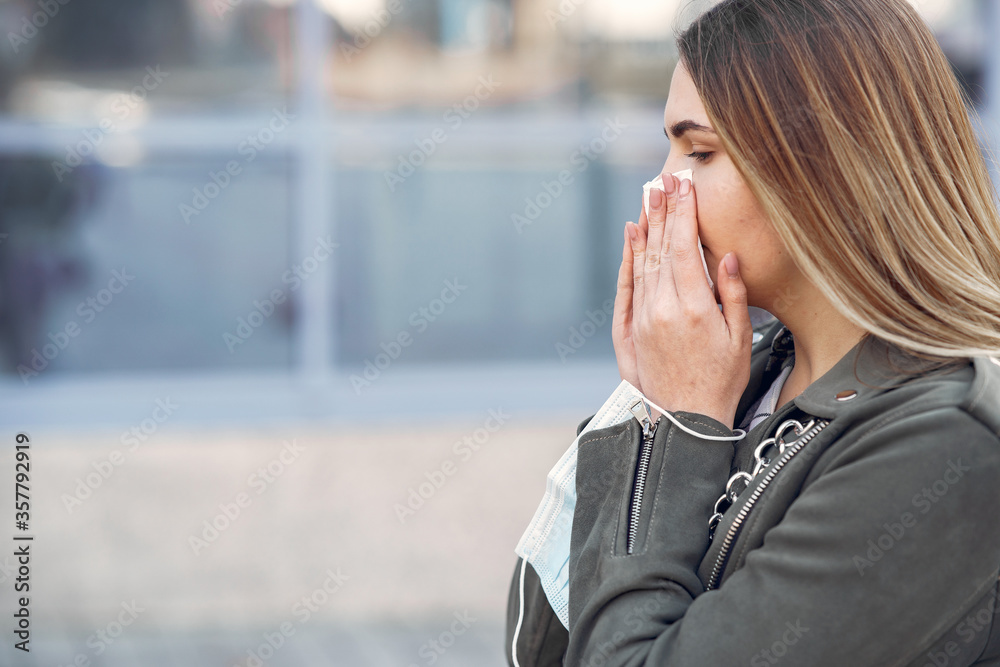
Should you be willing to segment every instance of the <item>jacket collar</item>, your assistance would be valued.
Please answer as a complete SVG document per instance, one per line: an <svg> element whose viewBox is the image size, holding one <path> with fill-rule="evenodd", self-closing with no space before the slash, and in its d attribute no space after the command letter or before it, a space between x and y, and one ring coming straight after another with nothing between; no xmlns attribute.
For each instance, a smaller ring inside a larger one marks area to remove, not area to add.
<svg viewBox="0 0 1000 667"><path fill-rule="evenodd" d="M800 409L809 414L826 419L832 419L845 410L887 391L917 373L930 368L932 363L909 354L897 346L874 336L865 336L826 373L806 388L793 402ZM783 367L794 362L794 348L791 332L776 320L761 331L763 338L756 344L751 363L751 379L739 407L745 411L762 390L765 382L770 384Z"/></svg>
<svg viewBox="0 0 1000 667"><path fill-rule="evenodd" d="M995 433L1000 434L1000 357L974 357L973 362L975 376L960 404L962 408L979 419Z"/></svg>

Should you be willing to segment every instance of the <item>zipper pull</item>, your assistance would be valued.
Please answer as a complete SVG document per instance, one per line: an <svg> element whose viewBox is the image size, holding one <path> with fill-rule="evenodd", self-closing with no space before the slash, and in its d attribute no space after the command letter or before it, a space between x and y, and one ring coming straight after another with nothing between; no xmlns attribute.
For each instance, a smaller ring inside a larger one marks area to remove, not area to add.
<svg viewBox="0 0 1000 667"><path fill-rule="evenodd" d="M652 422L652 418L644 401L640 399L632 404L629 408L633 415L642 426L643 432L643 436L646 438L650 437L655 431L656 425Z"/></svg>

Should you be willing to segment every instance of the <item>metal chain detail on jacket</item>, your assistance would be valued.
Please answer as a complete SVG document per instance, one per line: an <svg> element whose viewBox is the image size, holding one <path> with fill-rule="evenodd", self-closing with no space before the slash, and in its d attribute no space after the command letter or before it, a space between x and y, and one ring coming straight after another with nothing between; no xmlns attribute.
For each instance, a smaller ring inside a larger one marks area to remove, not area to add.
<svg viewBox="0 0 1000 667"><path fill-rule="evenodd" d="M752 472L738 471L728 479L725 493L716 501L712 515L709 520L709 539L713 538L716 529L722 519L724 514L736 501L741 493L747 489L760 472L770 464L773 459L773 447L780 456L792 443L783 442L788 427L793 427L798 438L808 429L795 419L789 419L780 425L773 436L761 441L754 453L754 465ZM782 326L773 339L769 359L765 369L765 374L783 366L789 357L794 357L794 343L791 333L786 327Z"/></svg>

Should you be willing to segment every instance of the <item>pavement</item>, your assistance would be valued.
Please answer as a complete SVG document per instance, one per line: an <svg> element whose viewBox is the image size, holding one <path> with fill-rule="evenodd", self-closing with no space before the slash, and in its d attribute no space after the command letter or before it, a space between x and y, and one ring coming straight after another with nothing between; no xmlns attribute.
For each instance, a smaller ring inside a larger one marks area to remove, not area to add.
<svg viewBox="0 0 1000 667"><path fill-rule="evenodd" d="M543 493L547 471L569 445L584 414L559 416L538 423L486 411L476 418L411 426L348 426L305 424L264 428L163 428L141 440L116 431L71 432L54 429L33 432L31 471L30 654L15 650L10 629L0 641L0 665L214 666L504 666L503 635L507 591L516 559L513 548ZM0 612L13 614L16 565L9 547L0 554ZM0 469L13 471L13 446L0 453ZM2 497L13 497L11 474L0 476Z"/></svg>

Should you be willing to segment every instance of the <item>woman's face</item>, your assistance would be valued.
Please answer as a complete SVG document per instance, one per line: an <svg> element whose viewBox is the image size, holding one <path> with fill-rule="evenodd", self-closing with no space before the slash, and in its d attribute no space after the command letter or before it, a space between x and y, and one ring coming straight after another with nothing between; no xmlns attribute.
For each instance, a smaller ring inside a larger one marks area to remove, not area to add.
<svg viewBox="0 0 1000 667"><path fill-rule="evenodd" d="M670 151L662 171L664 177L684 169L692 169L696 196L699 230L708 266L715 282L719 263L726 253L733 251L739 260L741 274L748 290L748 303L779 316L789 299L788 288L801 279L784 246L714 133L694 83L682 62L675 67L664 114L664 126L670 141Z"/></svg>

